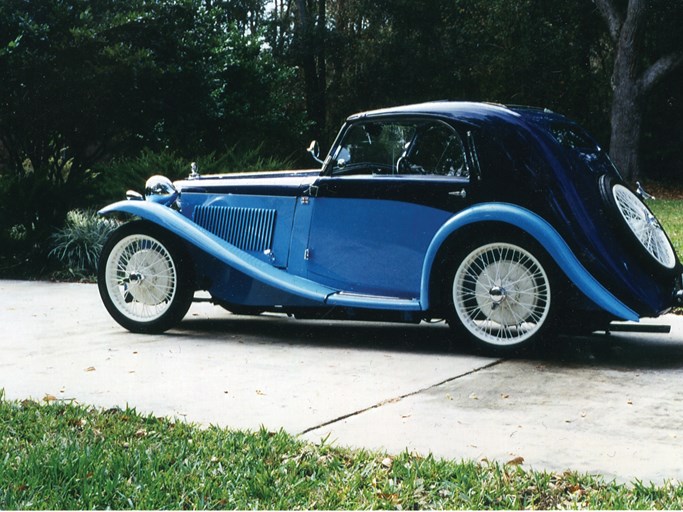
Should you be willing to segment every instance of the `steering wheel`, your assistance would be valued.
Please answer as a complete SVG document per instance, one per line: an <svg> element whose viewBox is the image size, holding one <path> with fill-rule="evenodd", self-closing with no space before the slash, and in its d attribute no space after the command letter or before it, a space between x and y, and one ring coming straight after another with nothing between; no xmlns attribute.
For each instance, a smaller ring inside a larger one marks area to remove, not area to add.
<svg viewBox="0 0 683 512"><path fill-rule="evenodd" d="M413 163L408 159L407 155L402 155L397 161L396 166L396 170L397 174L425 174L424 169L420 166Z"/></svg>

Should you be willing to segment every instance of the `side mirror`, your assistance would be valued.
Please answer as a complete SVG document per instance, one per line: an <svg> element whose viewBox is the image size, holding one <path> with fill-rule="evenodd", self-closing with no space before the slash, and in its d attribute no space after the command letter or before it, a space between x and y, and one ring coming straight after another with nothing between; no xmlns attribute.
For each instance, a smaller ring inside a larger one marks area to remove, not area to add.
<svg viewBox="0 0 683 512"><path fill-rule="evenodd" d="M307 150L307 151L318 163L322 164L325 162L319 158L319 154L320 150L318 142L316 140L312 140Z"/></svg>

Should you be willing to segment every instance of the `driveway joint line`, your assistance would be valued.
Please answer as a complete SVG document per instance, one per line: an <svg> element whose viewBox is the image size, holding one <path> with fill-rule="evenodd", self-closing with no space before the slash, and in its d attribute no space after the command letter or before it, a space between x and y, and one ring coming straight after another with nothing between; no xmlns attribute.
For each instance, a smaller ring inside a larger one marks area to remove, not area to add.
<svg viewBox="0 0 683 512"><path fill-rule="evenodd" d="M305 429L296 435L302 436L311 432L355 416L362 414L371 410L379 408L385 405L399 402L404 399L416 395L462 378L496 366L507 360L499 359L490 363L431 385L396 397L386 399L362 409L348 413L333 419Z"/></svg>

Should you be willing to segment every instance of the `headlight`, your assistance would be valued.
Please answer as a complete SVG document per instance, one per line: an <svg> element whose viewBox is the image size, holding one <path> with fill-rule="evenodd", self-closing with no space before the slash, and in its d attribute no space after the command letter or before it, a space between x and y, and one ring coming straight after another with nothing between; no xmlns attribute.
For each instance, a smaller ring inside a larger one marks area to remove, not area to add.
<svg viewBox="0 0 683 512"><path fill-rule="evenodd" d="M175 202L179 195L177 190L171 181L166 176L155 175L148 179L145 185L145 199L151 201L168 206Z"/></svg>

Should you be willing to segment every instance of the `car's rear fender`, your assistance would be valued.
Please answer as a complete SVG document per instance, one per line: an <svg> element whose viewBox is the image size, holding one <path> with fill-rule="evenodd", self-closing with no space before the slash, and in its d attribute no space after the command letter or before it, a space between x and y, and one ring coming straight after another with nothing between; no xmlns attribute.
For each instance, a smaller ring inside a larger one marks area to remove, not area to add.
<svg viewBox="0 0 683 512"><path fill-rule="evenodd" d="M222 239L201 228L178 212L168 207L149 201L120 201L106 207L99 211L100 215L105 215L117 212L139 217L158 225L195 247L234 269L257 281L300 298L317 303L324 303L328 296L339 291L303 278L291 275L262 261L234 246L226 244Z"/></svg>
<svg viewBox="0 0 683 512"><path fill-rule="evenodd" d="M529 210L519 206L507 203L483 203L461 211L444 224L434 237L428 249L423 266L421 284L421 301L423 309L429 309L431 273L434 269L438 254L443 245L460 230L477 223L493 222L507 224L522 230L538 241L553 259L557 265L583 294L604 310L618 318L625 320L638 321L640 316L619 300L610 292L583 266L558 232L545 220Z"/></svg>

